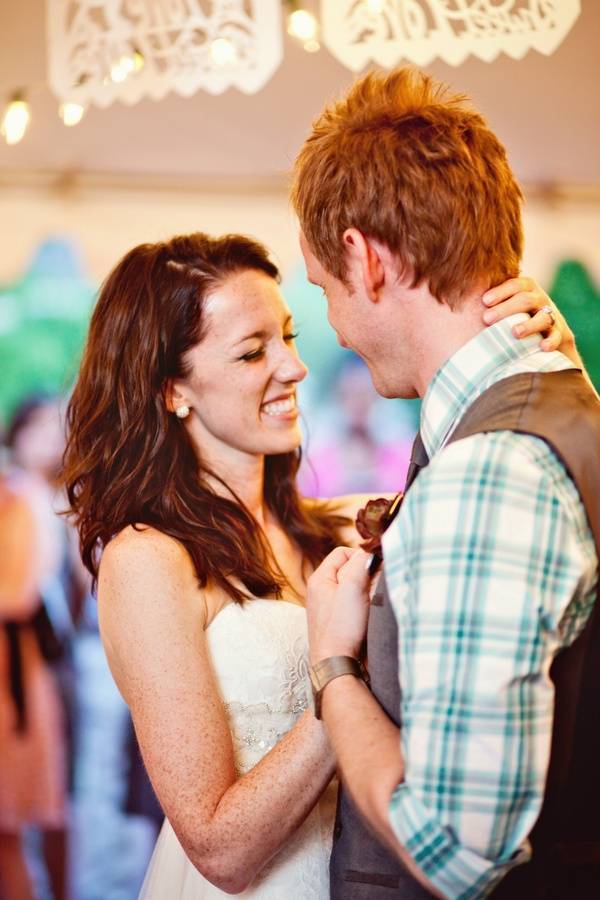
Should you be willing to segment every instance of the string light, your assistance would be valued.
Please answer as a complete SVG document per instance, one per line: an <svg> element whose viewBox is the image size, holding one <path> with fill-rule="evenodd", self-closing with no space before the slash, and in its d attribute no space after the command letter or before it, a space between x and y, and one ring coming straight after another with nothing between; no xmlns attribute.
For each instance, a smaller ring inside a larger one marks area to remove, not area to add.
<svg viewBox="0 0 600 900"><path fill-rule="evenodd" d="M300 42L308 53L314 53L320 51L319 32L319 23L317 17L307 9L299 8L298 0L284 0L285 5L293 8L288 17L287 29L289 34ZM30 107L21 92L12 97L5 110L0 126L0 133L8 144L16 144L23 139L31 119ZM115 83L123 83L128 77L141 71L146 63L143 53L134 45L130 51L123 53L114 60L104 80L106 84ZM231 66L238 61L238 49L229 38L221 37L212 41L209 46L209 51L212 62L219 67ZM87 107L75 102L65 101L60 104L58 113L65 126L72 127L81 122ZM386 0L367 0L368 8L374 12L382 12Z"/></svg>
<svg viewBox="0 0 600 900"><path fill-rule="evenodd" d="M223 67L235 63L237 59L237 51L235 45L227 38L217 38L211 42L210 49L210 55L213 62L217 65Z"/></svg>
<svg viewBox="0 0 600 900"><path fill-rule="evenodd" d="M287 31L290 35L302 43L305 50L310 53L317 52L320 48L320 44L318 40L319 32L319 24L317 18L310 12L303 8L298 8L297 3L293 0L289 0L289 5L293 8L288 17Z"/></svg>
<svg viewBox="0 0 600 900"><path fill-rule="evenodd" d="M370 11L377 14L382 12L385 4L385 0L367 0L367 5Z"/></svg>
<svg viewBox="0 0 600 900"><path fill-rule="evenodd" d="M0 132L4 138L7 144L12 145L21 141L27 129L31 117L29 105L21 94L15 94L9 102L5 111L0 128Z"/></svg>
<svg viewBox="0 0 600 900"><path fill-rule="evenodd" d="M65 102L60 105L59 110L59 115L65 126L71 127L74 126L80 122L85 112L85 107L77 103L71 102Z"/></svg>
<svg viewBox="0 0 600 900"><path fill-rule="evenodd" d="M288 33L292 36L305 44L316 39L318 31L318 24L314 15L305 9L297 9L290 13L288 20Z"/></svg>
<svg viewBox="0 0 600 900"><path fill-rule="evenodd" d="M110 77L113 82L118 83L124 82L128 76L135 71L135 60L133 56L123 55L112 64L110 70Z"/></svg>
<svg viewBox="0 0 600 900"><path fill-rule="evenodd" d="M130 74L140 72L144 68L145 62L144 56L138 48L134 47L132 53L123 54L111 65L110 72L110 78L114 83L123 83Z"/></svg>

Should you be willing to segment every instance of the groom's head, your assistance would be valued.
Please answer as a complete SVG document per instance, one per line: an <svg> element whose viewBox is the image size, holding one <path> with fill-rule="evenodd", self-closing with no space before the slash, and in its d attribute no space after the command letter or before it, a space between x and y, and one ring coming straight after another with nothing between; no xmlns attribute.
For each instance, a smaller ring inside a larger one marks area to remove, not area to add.
<svg viewBox="0 0 600 900"><path fill-rule="evenodd" d="M355 348L368 362L380 393L390 393L373 368L373 357L397 345L399 334L389 316L390 293L395 294L397 319L420 309L414 304L422 294L449 309L460 310L466 299L518 273L522 249L521 192L508 165L505 149L483 119L466 101L426 74L406 67L387 74L371 73L358 80L342 99L327 106L316 121L296 160L292 198L302 229L301 241L310 277L327 290L330 320L341 342ZM386 317L375 307L384 297Z"/></svg>

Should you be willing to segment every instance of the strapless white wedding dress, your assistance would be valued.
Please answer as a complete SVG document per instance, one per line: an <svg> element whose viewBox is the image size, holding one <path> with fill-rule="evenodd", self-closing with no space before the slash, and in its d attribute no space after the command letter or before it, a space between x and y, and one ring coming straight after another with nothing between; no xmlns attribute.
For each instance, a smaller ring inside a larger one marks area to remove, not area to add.
<svg viewBox="0 0 600 900"><path fill-rule="evenodd" d="M292 726L309 704L307 623L305 610L295 603L255 599L241 606L230 602L207 627L206 637L214 671L229 721L234 746L236 770L240 776L250 770ZM256 900L327 900L329 896L329 860L335 811L336 784L332 782L315 808L289 841L272 859L249 888L239 896ZM204 900L229 896L206 880L187 858L169 822L164 821L140 895L140 900Z"/></svg>

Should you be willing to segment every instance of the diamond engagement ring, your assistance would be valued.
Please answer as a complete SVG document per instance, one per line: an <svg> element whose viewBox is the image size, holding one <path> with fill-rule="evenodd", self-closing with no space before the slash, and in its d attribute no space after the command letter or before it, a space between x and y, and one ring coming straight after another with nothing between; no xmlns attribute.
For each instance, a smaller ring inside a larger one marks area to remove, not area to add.
<svg viewBox="0 0 600 900"><path fill-rule="evenodd" d="M537 311L540 313L545 313L550 317L551 327L554 327L556 323L555 313L550 305L544 305Z"/></svg>

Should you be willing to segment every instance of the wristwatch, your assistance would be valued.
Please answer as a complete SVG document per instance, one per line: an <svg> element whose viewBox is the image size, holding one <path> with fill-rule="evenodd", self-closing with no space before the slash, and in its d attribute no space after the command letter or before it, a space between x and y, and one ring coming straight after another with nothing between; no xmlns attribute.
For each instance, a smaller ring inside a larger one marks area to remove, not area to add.
<svg viewBox="0 0 600 900"><path fill-rule="evenodd" d="M317 719L321 719L321 710L323 690L329 682L342 675L351 674L359 678L369 685L370 681L367 670L361 661L349 656L335 656L321 660L309 669L314 703L314 714Z"/></svg>

